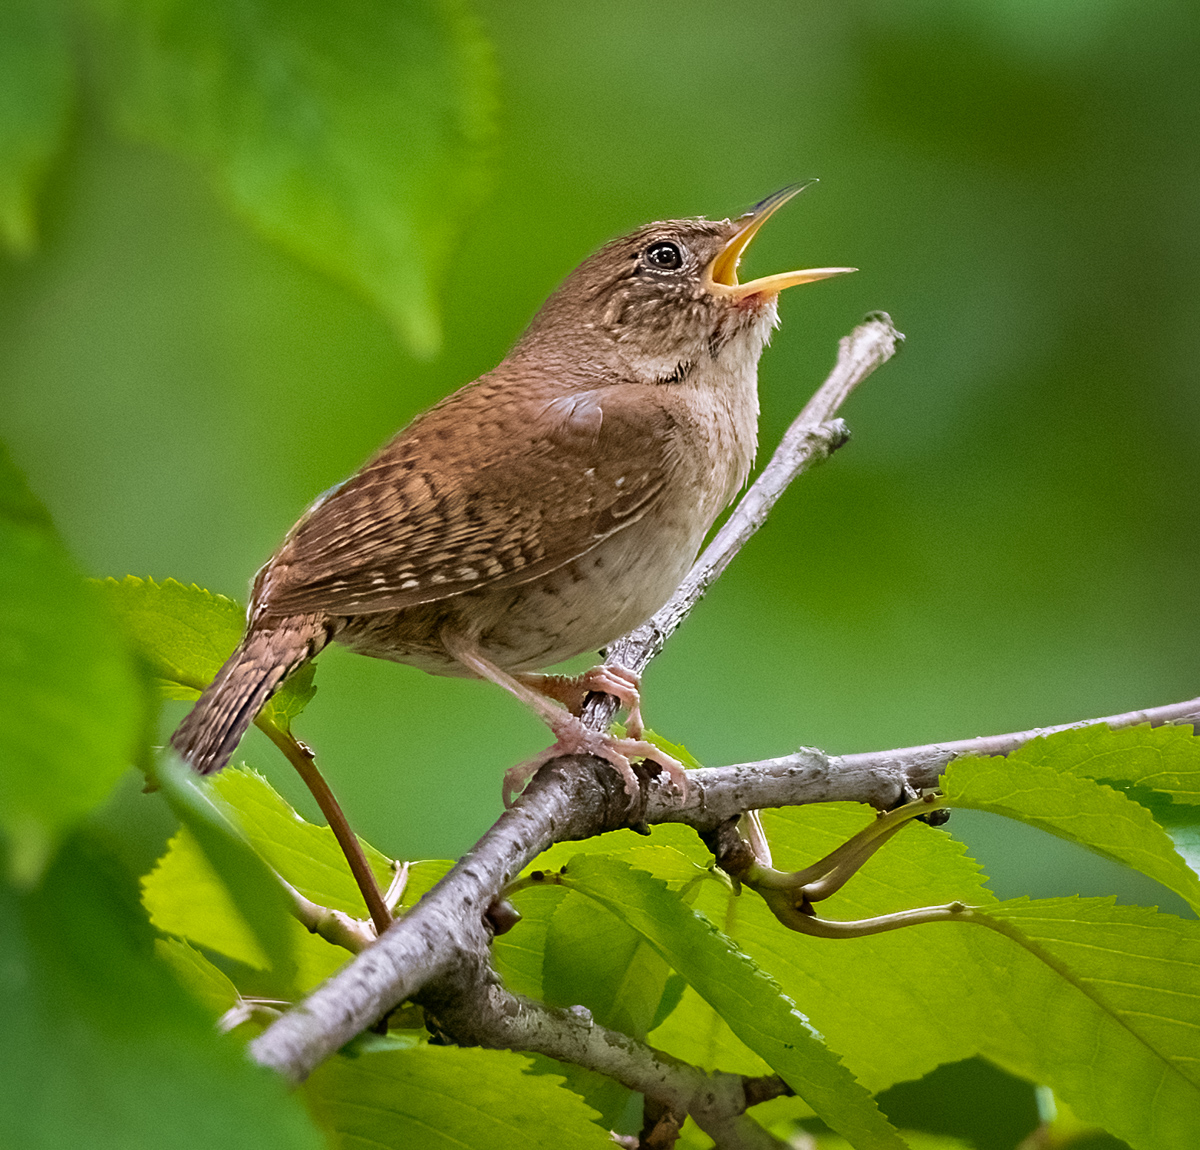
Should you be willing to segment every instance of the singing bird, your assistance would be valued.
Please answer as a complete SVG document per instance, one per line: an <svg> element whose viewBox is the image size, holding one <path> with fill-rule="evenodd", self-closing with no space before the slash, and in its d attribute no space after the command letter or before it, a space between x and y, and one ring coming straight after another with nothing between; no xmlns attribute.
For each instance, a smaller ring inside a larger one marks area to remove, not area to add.
<svg viewBox="0 0 1200 1150"><path fill-rule="evenodd" d="M223 767L261 708L286 679L333 640L363 654L414 665L435 675L480 676L508 690L539 713L556 737L554 747L505 776L506 802L549 757L588 752L613 763L631 796L638 790L630 759L653 758L684 787L680 764L642 739L637 676L612 664L576 676L540 675L536 670L608 644L662 607L685 575L712 524L746 481L757 447L757 363L777 321L777 296L784 288L854 271L835 267L788 272L738 283L738 261L763 223L810 182L784 188L735 220L685 219L651 223L611 242L582 263L545 303L501 364L418 416L353 475L311 505L255 577L243 639L171 739L179 754L203 774ZM588 730L578 718L586 694L597 690L614 694L630 712L625 739Z"/></svg>

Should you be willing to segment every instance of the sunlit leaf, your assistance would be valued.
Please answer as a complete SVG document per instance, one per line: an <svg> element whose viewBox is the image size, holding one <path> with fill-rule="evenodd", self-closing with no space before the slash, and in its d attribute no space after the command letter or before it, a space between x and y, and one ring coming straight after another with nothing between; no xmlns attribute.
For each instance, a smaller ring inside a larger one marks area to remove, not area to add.
<svg viewBox="0 0 1200 1150"><path fill-rule="evenodd" d="M821 941L783 929L754 895L722 899L715 884L704 885L698 905L781 983L869 1088L876 1091L901 1079L918 1077L937 1064L982 1054L1015 1075L1052 1086L1085 1121L1102 1126L1139 1148L1185 1147L1200 1122L1200 1098L1192 1082L1198 1004L1200 923L1100 900L1053 900L998 904L980 885L976 867L947 832L911 824L863 867L835 897L819 905L825 918L855 919L915 906L960 900L1005 923L1009 938L962 923L933 924L857 939ZM861 811L843 806L766 812L766 825L779 866L798 868L847 839L865 820ZM672 1016L650 1039L686 1057L676 1020Z"/></svg>
<svg viewBox="0 0 1200 1150"><path fill-rule="evenodd" d="M1104 856L1137 869L1182 896L1194 908L1200 908L1200 877L1179 857L1170 838L1145 808L1112 788L1055 766L1048 759L1038 763L1009 758L967 758L951 762L943 777L942 789L950 804L994 813L1018 820L1084 846Z"/></svg>
<svg viewBox="0 0 1200 1150"><path fill-rule="evenodd" d="M102 585L109 602L139 652L161 682L166 697L193 700L214 677L241 638L245 623L244 610L231 599L169 578L162 583L127 575L122 581L107 579ZM307 664L289 678L263 708L260 719L285 731L315 694L314 663Z"/></svg>
<svg viewBox="0 0 1200 1150"><path fill-rule="evenodd" d="M905 1145L880 1112L867 1092L829 1049L798 1005L782 994L777 984L730 940L703 917L690 910L661 880L616 860L594 855L578 855L568 866L569 886L591 897L638 931L726 1020L735 1034L781 1075L827 1124L847 1135L859 1147L901 1147Z"/></svg>
<svg viewBox="0 0 1200 1150"><path fill-rule="evenodd" d="M1200 804L1200 742L1190 726L1165 725L1153 728L1147 724L1119 729L1099 724L1032 740L1007 756L1009 762L1035 764L1059 771L1068 771L1091 779L1131 784L1168 795L1175 803Z"/></svg>
<svg viewBox="0 0 1200 1150"><path fill-rule="evenodd" d="M171 839L167 852L142 881L142 900L153 925L166 934L188 939L257 969L266 969L270 962L256 936L239 912L227 889L221 882L192 833L184 827Z"/></svg>
<svg viewBox="0 0 1200 1150"><path fill-rule="evenodd" d="M1200 1061L1196 1037L1200 1032L1200 923L1140 907L1117 906L1111 899L1070 898L1046 900L1019 899L987 907L986 917L1005 922L1025 940L1031 940L1055 972L1083 994L1142 1048L1137 1058L1119 1061L1124 1074L1145 1070L1144 1084L1166 1082L1173 1072L1190 1083L1193 1120L1200 1121Z"/></svg>
<svg viewBox="0 0 1200 1150"><path fill-rule="evenodd" d="M524 1073L529 1060L507 1052L423 1046L413 1049L330 1059L315 1071L302 1089L311 1110L323 1127L334 1132L337 1147L368 1146L406 1150L418 1146L425 1150L612 1150L608 1132L592 1122L596 1113L552 1078Z"/></svg>
<svg viewBox="0 0 1200 1150"><path fill-rule="evenodd" d="M969 980L974 960L960 931L950 927L924 927L848 940L819 940L784 929L758 897L748 890L736 898L713 882L701 886L696 907L777 980L787 996L798 1003L852 1072L874 1093L902 1080L920 1077L941 1063L957 1061L975 1054L973 1026L982 1006L956 1008L958 1025L946 1026L944 980L930 978L931 969ZM853 920L929 904L957 901L982 906L994 901L962 845L945 832L917 824L905 827L834 896L818 905L823 918ZM864 807L845 803L762 812L777 866L790 870L806 866L843 843L873 817ZM737 1057L723 1026L696 1013L694 1030L671 1017L650 1039L684 1058L710 1044L721 1058ZM903 1041L881 1040L880 1035L903 1035ZM747 1066L744 1055L730 1066Z"/></svg>
<svg viewBox="0 0 1200 1150"><path fill-rule="evenodd" d="M291 974L294 968L294 955L290 937L293 920L291 901L275 874L250 845L238 828L213 798L211 782L196 775L175 755L168 753L161 756L156 765L155 775L172 809L183 823L229 897L243 925L250 930L265 962L278 975Z"/></svg>
<svg viewBox="0 0 1200 1150"><path fill-rule="evenodd" d="M257 773L248 769L227 769L212 776L210 784L213 793L262 858L304 896L325 907L340 910L360 918L367 917L366 906L331 829L307 822ZM392 861L367 843L361 844L382 892L387 890L395 874Z"/></svg>

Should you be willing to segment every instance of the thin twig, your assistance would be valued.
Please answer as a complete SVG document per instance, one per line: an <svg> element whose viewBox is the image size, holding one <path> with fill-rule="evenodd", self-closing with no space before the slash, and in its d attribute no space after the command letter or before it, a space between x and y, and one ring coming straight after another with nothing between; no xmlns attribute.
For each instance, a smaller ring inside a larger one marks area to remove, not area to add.
<svg viewBox="0 0 1200 1150"><path fill-rule="evenodd" d="M292 764L313 796L339 844L361 893L377 933L381 935L392 922L392 917L358 839L351 828L335 797L317 766L311 749L288 733L269 723L262 722L257 724L279 748Z"/></svg>
<svg viewBox="0 0 1200 1150"><path fill-rule="evenodd" d="M376 941L377 936L372 923L358 919L344 912L317 904L305 897L281 876L276 875L289 898L291 912L296 919L312 933L335 945L357 954Z"/></svg>

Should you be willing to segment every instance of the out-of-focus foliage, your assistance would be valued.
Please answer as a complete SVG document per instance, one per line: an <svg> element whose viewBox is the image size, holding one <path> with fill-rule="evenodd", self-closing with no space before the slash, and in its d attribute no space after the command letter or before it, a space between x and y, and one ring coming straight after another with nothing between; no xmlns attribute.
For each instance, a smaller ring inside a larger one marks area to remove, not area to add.
<svg viewBox="0 0 1200 1150"><path fill-rule="evenodd" d="M119 628L107 614L95 588L83 584L80 572L63 546L44 507L36 500L0 445L0 796L0 827L6 847L6 876L22 885L36 882L64 835L107 796L136 753L137 739L146 732L142 685Z"/></svg>
<svg viewBox="0 0 1200 1150"><path fill-rule="evenodd" d="M487 46L459 0L408 0L400 5L360 1L332 6L311 0L263 0L250 4L226 0L91 0L98 17L96 59L115 124L135 138L150 140L202 164L234 207L270 237L364 292L382 308L417 354L431 355L441 342L433 287L448 261L465 209L475 206L482 190L484 150L492 132L492 77Z"/></svg>
<svg viewBox="0 0 1200 1150"><path fill-rule="evenodd" d="M0 758L2 844L7 857L0 897L0 1145L57 1149L82 1145L104 1149L213 1146L317 1149L322 1139L281 1084L248 1062L235 1042L217 1040L211 1022L155 955L153 933L136 901L132 876L121 868L103 830L80 823L107 798L117 777L138 757L148 756L144 712L150 695L98 590L83 581L53 530L49 517L5 458L0 457ZM251 913L257 938L268 924L260 909L282 895L276 884L263 884L264 865L254 857L259 876L224 866L226 902ZM239 845L223 834L206 838L223 862Z"/></svg>

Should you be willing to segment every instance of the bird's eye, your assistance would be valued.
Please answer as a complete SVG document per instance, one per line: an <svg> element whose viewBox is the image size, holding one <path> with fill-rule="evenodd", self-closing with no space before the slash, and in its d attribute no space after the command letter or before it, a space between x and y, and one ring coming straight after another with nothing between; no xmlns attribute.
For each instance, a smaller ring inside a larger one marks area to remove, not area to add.
<svg viewBox="0 0 1200 1150"><path fill-rule="evenodd" d="M681 267L683 261L681 251L677 245L667 242L658 242L651 245L646 249L644 257L646 263L652 268L664 270L674 270Z"/></svg>

